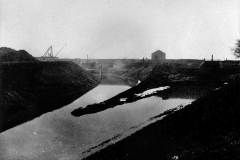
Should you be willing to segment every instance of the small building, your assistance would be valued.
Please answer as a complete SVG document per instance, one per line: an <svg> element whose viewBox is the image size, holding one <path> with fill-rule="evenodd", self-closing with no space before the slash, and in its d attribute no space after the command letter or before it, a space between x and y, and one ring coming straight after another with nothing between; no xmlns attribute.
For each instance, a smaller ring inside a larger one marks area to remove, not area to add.
<svg viewBox="0 0 240 160"><path fill-rule="evenodd" d="M158 50L152 53L152 58L151 56L152 61L156 62L161 61L166 59L166 53L165 53L160 50Z"/></svg>

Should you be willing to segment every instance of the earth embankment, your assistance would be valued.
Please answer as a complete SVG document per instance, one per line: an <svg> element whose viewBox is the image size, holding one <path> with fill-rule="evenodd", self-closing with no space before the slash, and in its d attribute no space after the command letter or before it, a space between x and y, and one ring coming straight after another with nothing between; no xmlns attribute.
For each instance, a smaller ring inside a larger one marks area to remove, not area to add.
<svg viewBox="0 0 240 160"><path fill-rule="evenodd" d="M0 131L3 131L14 126L34 118L42 114L61 107L71 102L96 86L100 82L95 77L77 65L72 62L64 61L59 61L43 62L35 60L30 60L26 61L24 58L20 60L17 58L0 62L0 112L1 118ZM12 49L10 52L11 57L19 57L18 51L12 53ZM4 57L8 57L6 52ZM27 54L30 58L29 54Z"/></svg>

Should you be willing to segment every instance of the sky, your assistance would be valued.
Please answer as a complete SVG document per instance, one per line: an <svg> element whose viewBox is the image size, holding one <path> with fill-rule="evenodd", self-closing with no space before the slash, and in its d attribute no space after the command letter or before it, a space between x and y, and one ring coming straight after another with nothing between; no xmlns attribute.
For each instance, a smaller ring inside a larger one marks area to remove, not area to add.
<svg viewBox="0 0 240 160"><path fill-rule="evenodd" d="M65 45L64 49L60 52L59 57L66 58L86 58L88 54L88 58L135 58L150 57L151 53L159 49L163 51L167 54L167 58L184 58L209 59L212 53L216 59L234 59L231 49L234 45L237 39L240 39L240 3L236 0L0 0L0 47L9 47L17 50L24 49L34 56L42 56L49 46L52 45L55 53Z"/></svg>

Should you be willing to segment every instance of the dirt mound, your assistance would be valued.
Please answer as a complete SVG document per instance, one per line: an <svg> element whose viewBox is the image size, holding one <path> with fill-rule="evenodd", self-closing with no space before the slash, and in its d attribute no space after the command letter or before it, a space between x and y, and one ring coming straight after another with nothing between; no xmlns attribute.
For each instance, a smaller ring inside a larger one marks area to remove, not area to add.
<svg viewBox="0 0 240 160"><path fill-rule="evenodd" d="M5 47L1 47L0 50L0 62L13 62L30 61L37 61L36 59L27 52L25 50L21 50L17 51L13 49Z"/></svg>

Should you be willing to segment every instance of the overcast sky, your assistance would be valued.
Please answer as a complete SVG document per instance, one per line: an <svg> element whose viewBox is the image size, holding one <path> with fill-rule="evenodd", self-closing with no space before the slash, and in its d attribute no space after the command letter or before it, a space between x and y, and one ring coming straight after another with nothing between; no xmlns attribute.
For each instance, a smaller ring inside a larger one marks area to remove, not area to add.
<svg viewBox="0 0 240 160"><path fill-rule="evenodd" d="M66 44L59 56L73 58L86 58L87 53L90 58L134 58L149 57L152 52L159 49L167 53L167 58L210 58L210 54L214 54L216 58L227 58L232 59L231 49L234 45L236 39L240 38L240 16L238 0L0 0L0 46L5 46L17 49L24 49L34 56L41 56L47 48L52 44L55 52Z"/></svg>

